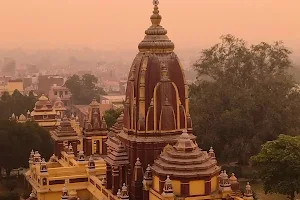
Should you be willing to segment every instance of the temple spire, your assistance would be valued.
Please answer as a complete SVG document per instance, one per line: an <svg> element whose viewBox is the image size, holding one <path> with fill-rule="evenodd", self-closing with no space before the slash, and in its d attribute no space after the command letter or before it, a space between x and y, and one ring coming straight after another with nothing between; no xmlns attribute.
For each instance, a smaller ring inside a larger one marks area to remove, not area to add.
<svg viewBox="0 0 300 200"><path fill-rule="evenodd" d="M158 7L159 1L157 0L153 0L154 9L153 11L153 15L151 17L151 21L153 26L159 26L162 18L159 14L159 10Z"/></svg>

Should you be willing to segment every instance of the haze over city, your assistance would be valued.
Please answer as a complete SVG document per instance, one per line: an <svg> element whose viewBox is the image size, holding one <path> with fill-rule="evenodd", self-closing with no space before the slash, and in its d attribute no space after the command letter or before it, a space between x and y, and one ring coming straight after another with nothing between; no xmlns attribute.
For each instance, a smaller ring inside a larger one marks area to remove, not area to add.
<svg viewBox="0 0 300 200"><path fill-rule="evenodd" d="M117 50L128 50L135 49L144 36L143 32L150 25L149 16L151 12L150 8L152 1L148 0L131 0L127 1L121 0L44 0L0 0L1 26L0 48L16 48L20 47L28 49L49 48L78 48L87 47L96 49ZM162 25L168 30L168 35L178 49L195 48L199 49L216 43L221 35L230 33L251 43L263 41L270 42L277 40L283 40L287 46L297 51L300 45L300 36L299 32L300 22L300 0L253 0L249 1L235 0L183 0L161 0L160 13L163 17Z"/></svg>
<svg viewBox="0 0 300 200"><path fill-rule="evenodd" d="M230 200L300 200L300 0L0 0L0 200Z"/></svg>

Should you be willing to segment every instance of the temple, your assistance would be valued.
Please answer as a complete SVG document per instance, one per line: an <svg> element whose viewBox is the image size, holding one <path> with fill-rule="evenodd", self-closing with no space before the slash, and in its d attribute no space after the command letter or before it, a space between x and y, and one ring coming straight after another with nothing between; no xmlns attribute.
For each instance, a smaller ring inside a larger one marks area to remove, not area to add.
<svg viewBox="0 0 300 200"><path fill-rule="evenodd" d="M229 177L227 173L218 166L217 160L213 147L207 151L201 149L196 142L196 137L193 133L191 117L189 111L188 86L186 82L180 61L174 51L174 43L167 37L167 31L161 25L162 18L158 8L158 1L154 0L154 10L151 18L151 25L145 32L145 37L138 46L139 51L132 64L128 77L124 110L113 127L108 132L105 120L100 112L98 103L94 100L90 106L88 117L81 129L75 119L63 118L58 127L52 134L55 144L55 154L50 158L49 162L45 162L37 152L32 151L29 161L30 169L25 175L32 188L32 193L29 199L46 200L66 200L70 199L91 200L172 200L176 199L195 200L253 200L252 188L248 183L243 194L240 190L240 184L234 174Z"/></svg>
<svg viewBox="0 0 300 200"><path fill-rule="evenodd" d="M53 107L52 103L51 103L47 97L43 94L38 100L35 104L34 110L30 113L30 118L35 121L41 126L50 130L51 130L58 126L59 124L57 120L57 113Z"/></svg>

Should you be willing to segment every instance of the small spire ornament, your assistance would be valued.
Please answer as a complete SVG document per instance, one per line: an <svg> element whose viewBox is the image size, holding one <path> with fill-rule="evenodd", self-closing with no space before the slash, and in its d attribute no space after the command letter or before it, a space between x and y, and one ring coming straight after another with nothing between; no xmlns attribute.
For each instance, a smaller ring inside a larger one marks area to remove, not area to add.
<svg viewBox="0 0 300 200"><path fill-rule="evenodd" d="M158 6L159 4L159 0L153 0L153 4L154 6Z"/></svg>

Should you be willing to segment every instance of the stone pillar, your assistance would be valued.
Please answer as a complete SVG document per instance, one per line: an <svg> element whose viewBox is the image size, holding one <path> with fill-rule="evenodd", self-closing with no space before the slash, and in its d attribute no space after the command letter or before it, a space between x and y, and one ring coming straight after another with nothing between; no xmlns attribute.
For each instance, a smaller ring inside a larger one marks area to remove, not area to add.
<svg viewBox="0 0 300 200"><path fill-rule="evenodd" d="M131 187L131 199L134 200L141 200L143 197L143 170L142 165L139 158L137 158L133 172L132 182Z"/></svg>
<svg viewBox="0 0 300 200"><path fill-rule="evenodd" d="M119 173L119 168L117 166L113 166L112 169L112 192L115 196L117 194L119 187L120 189Z"/></svg>
<svg viewBox="0 0 300 200"><path fill-rule="evenodd" d="M102 142L102 155L107 155L107 144L106 143L107 139L106 138L104 139L103 137Z"/></svg>
<svg viewBox="0 0 300 200"><path fill-rule="evenodd" d="M62 152L64 150L64 146L62 141L60 141L56 143L56 147L55 154L58 158L59 160L61 157L61 150Z"/></svg>
<svg viewBox="0 0 300 200"><path fill-rule="evenodd" d="M86 154L86 156L88 156L92 155L92 146L93 148L92 140L90 139L84 138L84 151Z"/></svg>
<svg viewBox="0 0 300 200"><path fill-rule="evenodd" d="M77 141L72 141L71 144L72 142L72 146L74 154L76 157L78 153L77 150Z"/></svg>
<svg viewBox="0 0 300 200"><path fill-rule="evenodd" d="M211 194L211 181L210 177L206 177L208 178L205 178L205 195L207 195Z"/></svg>
<svg viewBox="0 0 300 200"><path fill-rule="evenodd" d="M181 195L184 196L189 196L189 188L190 190L189 185L189 181L185 180L187 181L182 181L181 186Z"/></svg>
<svg viewBox="0 0 300 200"><path fill-rule="evenodd" d="M143 200L149 200L149 190L151 189L153 182L152 178L152 173L150 165L148 163L148 168L147 166L146 170L144 174L143 187Z"/></svg>
<svg viewBox="0 0 300 200"><path fill-rule="evenodd" d="M106 187L107 189L111 189L112 187L112 167L108 164L106 164Z"/></svg>

